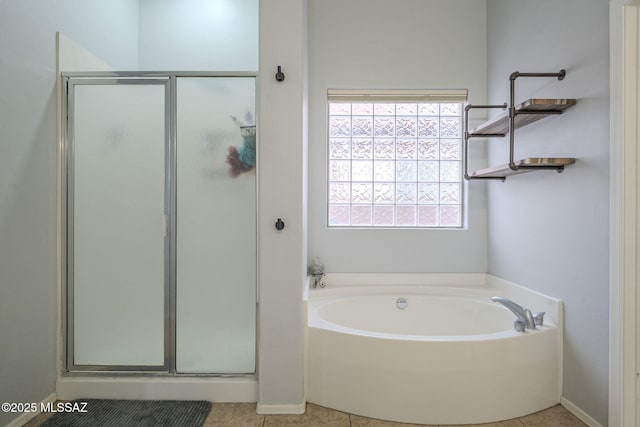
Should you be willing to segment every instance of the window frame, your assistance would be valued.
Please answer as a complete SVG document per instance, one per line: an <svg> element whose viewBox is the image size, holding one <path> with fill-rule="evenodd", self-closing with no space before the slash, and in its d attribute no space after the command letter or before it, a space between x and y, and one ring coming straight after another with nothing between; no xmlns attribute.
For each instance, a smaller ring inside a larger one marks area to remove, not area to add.
<svg viewBox="0 0 640 427"><path fill-rule="evenodd" d="M462 111L467 100L468 91L464 89L409 89L397 90L379 89L371 90L349 89L328 89L327 94L326 129L326 196L325 202L326 214L326 228L331 229L347 229L351 230L372 229L449 230L465 230L467 205L465 181L462 176L464 157L462 140L464 127ZM377 104L394 104L393 115L394 127L392 136L384 137L393 141L393 157L386 160L393 162L393 180L384 181L392 185L394 193L391 202L376 203L374 199L374 187L382 182L375 179L373 168L375 157L373 152L376 139L383 140L375 132L372 127L370 135L361 138L371 140L371 179L353 181L353 159L352 144L354 137L350 126L348 135L336 136L331 133L332 117L349 117L349 126L353 117L359 117L350 108L348 114L331 114L331 104L371 104L371 112L360 117L371 117L372 124L376 115L373 111ZM438 107L438 114L422 115L418 113L419 104L459 104L457 114L443 117L456 117L459 123L456 136L443 138L438 131L438 136L420 136L416 129L415 136L398 136L395 127L398 117L403 117L395 108L399 104L416 104L416 112L404 117L411 117L415 114L417 123L419 117L438 117L438 127L441 119L441 107ZM397 141L404 142L415 139L417 151L420 142L437 140L437 157L427 159L438 162L437 172L438 180L421 181L417 174L419 163L427 164L426 159L420 159L416 152L415 158L398 160ZM420 203L417 191L420 186L438 184L438 193L442 184L455 183L458 187L458 203L443 203L439 195L436 203ZM443 181L440 171L440 162L453 160L441 158L440 144L442 140L457 140L457 151L458 173L455 181ZM349 140L349 158L344 158L349 164L349 173L348 180L333 180L331 167L339 162L332 155L332 138L334 142L340 139ZM414 180L403 181L398 179L396 168L399 162L408 161L416 161ZM354 183L370 184L371 202L354 203L352 189ZM406 203L398 202L396 191L398 184L415 184L415 200ZM457 222L442 225L440 213L445 209L440 208L447 205L458 206ZM342 203L332 201L332 185L336 186L343 182L348 188L349 200ZM413 223L398 223L397 216L398 206L413 206ZM356 206L368 206L368 222L355 225L351 214ZM332 223L332 209L340 207L349 211L347 223ZM434 223L420 222L419 212L427 212L426 206L438 212ZM376 224L375 212L387 209L392 212L390 221Z"/></svg>

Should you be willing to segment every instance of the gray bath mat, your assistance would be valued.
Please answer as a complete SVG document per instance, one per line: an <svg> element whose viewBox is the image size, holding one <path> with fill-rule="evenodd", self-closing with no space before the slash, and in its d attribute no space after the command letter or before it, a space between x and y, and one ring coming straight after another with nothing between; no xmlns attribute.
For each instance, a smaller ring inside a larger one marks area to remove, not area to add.
<svg viewBox="0 0 640 427"><path fill-rule="evenodd" d="M211 402L203 401L152 401L130 400L111 400L79 399L65 404L65 409L61 409L43 423L41 427L152 427L160 426L181 427L202 426L211 408Z"/></svg>

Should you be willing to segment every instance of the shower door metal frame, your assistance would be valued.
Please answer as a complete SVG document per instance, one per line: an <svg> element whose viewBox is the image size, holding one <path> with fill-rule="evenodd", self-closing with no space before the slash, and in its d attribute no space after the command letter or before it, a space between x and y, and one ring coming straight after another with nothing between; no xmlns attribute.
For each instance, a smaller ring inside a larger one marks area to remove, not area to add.
<svg viewBox="0 0 640 427"><path fill-rule="evenodd" d="M74 259L74 170L74 157L75 137L74 132L75 104L74 95L76 86L90 85L159 85L164 87L164 148L165 189L164 198L164 218L171 218L171 195L169 191L172 187L171 181L172 171L171 159L173 123L171 107L172 103L172 91L169 77L143 77L133 76L126 78L116 76L76 75L64 74L63 79L66 87L64 91L66 111L63 117L65 121L63 144L64 155L65 199L64 205L66 221L64 223L67 229L63 231L65 252L64 269L66 288L66 296L63 300L67 302L65 313L66 361L66 371L71 372L86 372L105 371L111 373L115 371L130 372L170 372L172 362L170 358L173 334L167 333L171 317L170 296L172 267L170 261L170 231L164 239L164 326L163 365L77 365L74 361L74 277L73 273Z"/></svg>
<svg viewBox="0 0 640 427"><path fill-rule="evenodd" d="M258 327L256 314L255 372L250 374L206 373L176 373L176 247L175 243L176 231L176 180L177 112L176 103L177 79L183 77L239 77L254 78L257 87L257 74L252 72L217 72L213 73L193 72L71 72L62 74L63 89L62 94L63 122L62 127L61 162L63 182L62 209L62 279L63 283L62 310L63 358L65 375L116 375L121 376L140 375L199 377L258 377ZM143 84L164 85L165 93L165 184L164 213L167 224L167 233L164 244L164 364L160 366L126 365L78 365L74 363L73 307L74 302L73 287L73 208L73 158L74 136L73 130L74 107L74 89L76 85L117 85L120 84ZM258 310L258 283L255 283L256 311ZM258 115L256 99L255 106L256 122ZM256 243L256 268L258 260L257 247ZM260 226L255 215L256 227ZM258 202L258 195L256 191L256 207ZM256 176L256 190L258 186L258 181Z"/></svg>

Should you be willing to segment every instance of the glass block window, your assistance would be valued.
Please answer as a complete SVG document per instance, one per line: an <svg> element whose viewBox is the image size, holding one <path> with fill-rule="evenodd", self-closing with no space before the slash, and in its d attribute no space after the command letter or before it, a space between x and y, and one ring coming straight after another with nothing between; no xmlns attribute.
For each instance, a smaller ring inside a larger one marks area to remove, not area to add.
<svg viewBox="0 0 640 427"><path fill-rule="evenodd" d="M360 100L354 101L334 100L330 97L328 123L328 227L462 228L463 193L462 178L462 102L438 102L430 101L411 102L405 98L397 103L387 99L383 102Z"/></svg>

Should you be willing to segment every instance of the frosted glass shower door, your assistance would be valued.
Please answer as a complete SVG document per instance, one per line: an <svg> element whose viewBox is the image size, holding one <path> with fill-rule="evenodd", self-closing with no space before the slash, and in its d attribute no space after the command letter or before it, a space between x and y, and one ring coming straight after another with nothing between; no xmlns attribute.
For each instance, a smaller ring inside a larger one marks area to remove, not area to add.
<svg viewBox="0 0 640 427"><path fill-rule="evenodd" d="M256 197L254 109L255 105L255 77L178 77L177 82L176 165L176 369L178 373L255 373L256 309Z"/></svg>
<svg viewBox="0 0 640 427"><path fill-rule="evenodd" d="M70 85L70 145L68 149L68 232L69 332L72 348L68 356L70 369L96 366L143 370L166 370L165 348L166 289L165 216L165 151L168 146L166 126L169 109L165 106L169 80L96 80L78 79Z"/></svg>

